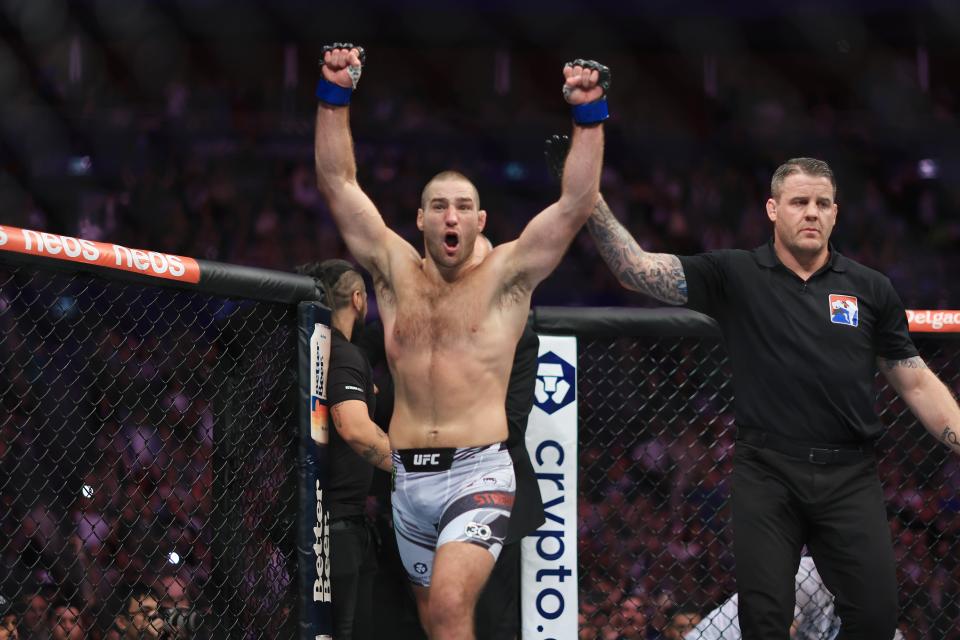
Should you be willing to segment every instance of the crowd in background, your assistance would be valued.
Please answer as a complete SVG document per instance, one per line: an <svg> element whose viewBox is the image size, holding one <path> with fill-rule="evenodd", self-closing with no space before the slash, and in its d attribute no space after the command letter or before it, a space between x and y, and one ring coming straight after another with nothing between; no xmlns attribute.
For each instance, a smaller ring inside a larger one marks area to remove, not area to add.
<svg viewBox="0 0 960 640"><path fill-rule="evenodd" d="M276 329L288 312L279 305L235 305L213 298L19 269L0 270L0 301L4 306L0 349L3 419L0 423L0 596L13 601L23 617L21 638L45 640L57 625L79 629L65 638L106 638L126 620L130 599L138 588L155 599L144 619L159 622L177 608L208 616L206 631L213 636L266 627L283 637L294 602L295 569L293 511L296 500L295 405L291 394L296 349L289 332ZM59 622L61 605L77 613L69 625ZM174 637L206 638L194 633Z"/></svg>
<svg viewBox="0 0 960 640"><path fill-rule="evenodd" d="M773 169L788 157L811 154L832 164L839 183L840 216L834 239L840 251L889 275L909 308L951 308L960 305L951 277L960 267L960 162L953 151L960 140L960 97L951 82L923 89L911 51L892 51L852 72L860 85L834 70L819 69L820 60L781 53L762 58L732 55L717 62L717 86L707 95L702 72L682 55L650 57L600 51L615 71L602 191L614 211L647 249L685 254L720 248L758 246L771 235L764 208ZM72 107L62 123L51 122L53 108L16 92L0 113L10 157L0 177L0 202L6 223L206 259L286 270L313 259L347 255L315 188L312 149L315 68L306 51L294 48L296 64L268 48L268 75L232 84L184 65L164 86L122 94L120 87L73 87L51 68L48 102ZM480 49L446 67L429 62L427 53L374 49L351 109L360 181L390 226L419 247L415 218L421 188L430 176L448 167L462 171L477 183L493 243L508 241L560 192L542 161L542 142L549 134L569 132L568 114L556 88L561 75L545 80L558 62L545 54ZM584 231L557 272L535 292L534 304L651 304L618 288ZM405 68L427 63L431 76L410 77Z"/></svg>
<svg viewBox="0 0 960 640"><path fill-rule="evenodd" d="M840 214L835 240L840 251L889 275L908 308L960 308L960 159L960 95L950 82L923 83L913 51L891 51L862 66L855 84L837 70L806 79L818 62L780 53L765 60L733 55L719 60L713 81L681 54L643 57L618 51L596 53L615 70L602 190L611 207L646 249L684 254L765 243L771 231L763 209L773 168L792 155L813 155L831 162L839 181ZM211 260L285 270L320 258L349 257L315 188L312 160L312 52L276 46L267 53L274 73L241 82L190 66L191 55L157 87L78 82L52 56L38 59L39 97L22 87L4 100L0 207L2 223ZM71 444L54 439L24 403L30 385L62 385L54 371L76 374L70 353L49 344L23 363L14 356L29 336L6 315L2 341L5 416L0 421L0 511L2 567L32 568L27 575L8 573L19 585L24 614L21 638L47 639L53 602L75 608L82 637L106 637L130 584L147 582L165 606L202 606L211 572L214 396L201 373L182 381L162 362L165 345L149 335L97 332L92 382L110 390L69 420L101 455L85 456L69 499L54 495L69 474ZM541 52L478 48L454 66L430 62L428 54L373 50L351 110L360 180L390 226L419 247L414 221L422 187L431 174L452 167L476 180L494 244L511 239L560 192L542 161L542 139L569 129L556 60ZM580 502L581 638L662 638L676 606L705 612L735 591L727 505L733 420L723 414L709 421L647 425L643 433L625 433L582 445ZM901 627L907 638L959 638L960 466L920 445L901 448L882 462L900 575ZM534 304L653 305L619 288L583 232L557 272L536 291ZM289 557L276 541L264 540L260 579L269 583L265 606L284 609L276 595L290 586ZM207 371L218 351L184 351L190 371ZM23 505L18 488L46 477L42 500ZM917 432L892 419L886 443L913 442ZM4 273L2 311L24 309L7 292L22 283ZM411 79L409 69L419 63L430 72ZM710 408L709 398L689 401Z"/></svg>

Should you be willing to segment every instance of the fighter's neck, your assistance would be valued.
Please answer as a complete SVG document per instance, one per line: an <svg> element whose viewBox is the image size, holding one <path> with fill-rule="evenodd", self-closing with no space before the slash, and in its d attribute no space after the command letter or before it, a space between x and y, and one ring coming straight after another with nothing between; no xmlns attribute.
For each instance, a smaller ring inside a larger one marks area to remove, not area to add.
<svg viewBox="0 0 960 640"><path fill-rule="evenodd" d="M460 280L467 274L474 270L480 262L473 257L454 267L441 267L428 256L422 260L422 268L424 273L428 279L436 283L452 284Z"/></svg>

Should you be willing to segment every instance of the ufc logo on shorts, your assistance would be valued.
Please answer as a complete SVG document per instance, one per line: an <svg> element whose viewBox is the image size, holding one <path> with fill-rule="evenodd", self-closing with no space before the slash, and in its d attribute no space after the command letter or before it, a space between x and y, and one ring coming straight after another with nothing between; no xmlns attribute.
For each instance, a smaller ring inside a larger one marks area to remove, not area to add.
<svg viewBox="0 0 960 640"><path fill-rule="evenodd" d="M413 458L413 464L419 466L435 466L439 464L440 454L436 453L432 454L415 454Z"/></svg>

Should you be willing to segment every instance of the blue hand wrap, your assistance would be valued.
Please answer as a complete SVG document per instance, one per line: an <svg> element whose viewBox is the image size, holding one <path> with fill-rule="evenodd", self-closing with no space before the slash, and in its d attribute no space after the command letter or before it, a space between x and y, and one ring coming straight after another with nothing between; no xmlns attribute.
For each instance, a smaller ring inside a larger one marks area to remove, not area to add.
<svg viewBox="0 0 960 640"><path fill-rule="evenodd" d="M316 97L321 101L327 104L337 106L345 106L349 105L353 90L350 88L346 88L321 78L318 83L316 90Z"/></svg>
<svg viewBox="0 0 960 640"><path fill-rule="evenodd" d="M573 118L576 124L581 125L588 125L600 123L609 118L609 112L606 98L604 97L589 103L573 106L572 111Z"/></svg>

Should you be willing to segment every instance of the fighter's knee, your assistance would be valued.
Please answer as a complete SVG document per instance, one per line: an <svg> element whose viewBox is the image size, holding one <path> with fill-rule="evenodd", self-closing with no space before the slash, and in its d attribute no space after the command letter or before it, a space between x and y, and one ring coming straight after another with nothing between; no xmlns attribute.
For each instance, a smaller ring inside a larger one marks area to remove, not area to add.
<svg viewBox="0 0 960 640"><path fill-rule="evenodd" d="M436 591L431 594L428 610L429 626L434 635L437 629L447 629L467 619L472 619L472 610L473 604L464 592L454 589Z"/></svg>

